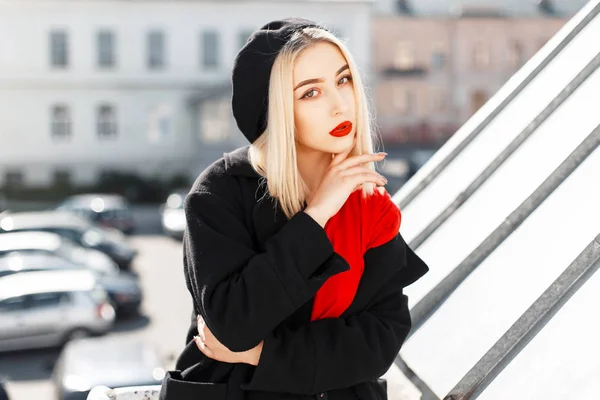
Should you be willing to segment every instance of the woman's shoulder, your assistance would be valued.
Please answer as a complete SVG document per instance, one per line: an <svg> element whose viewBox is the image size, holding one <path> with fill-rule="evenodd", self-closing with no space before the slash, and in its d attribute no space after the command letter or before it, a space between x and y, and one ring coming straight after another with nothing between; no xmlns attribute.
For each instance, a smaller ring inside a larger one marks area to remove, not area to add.
<svg viewBox="0 0 600 400"><path fill-rule="evenodd" d="M248 158L248 145L223 154L220 158L214 161L200 173L194 182L189 193L208 194L215 194L220 196L237 195L237 188L240 184L240 177L253 177L257 179L261 177L253 170Z"/></svg>

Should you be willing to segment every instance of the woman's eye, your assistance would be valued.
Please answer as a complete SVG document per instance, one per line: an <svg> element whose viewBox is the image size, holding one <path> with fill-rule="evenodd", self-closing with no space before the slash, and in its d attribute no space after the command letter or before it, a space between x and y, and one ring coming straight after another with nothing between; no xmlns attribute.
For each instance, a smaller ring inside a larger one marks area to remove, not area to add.
<svg viewBox="0 0 600 400"><path fill-rule="evenodd" d="M340 79L339 84L343 84L347 82L351 81L351 77L349 76L345 76Z"/></svg>
<svg viewBox="0 0 600 400"><path fill-rule="evenodd" d="M303 98L307 97L305 98L311 98L315 97L315 95L311 95L309 94L314 93L318 91L314 89L309 91L303 96Z"/></svg>

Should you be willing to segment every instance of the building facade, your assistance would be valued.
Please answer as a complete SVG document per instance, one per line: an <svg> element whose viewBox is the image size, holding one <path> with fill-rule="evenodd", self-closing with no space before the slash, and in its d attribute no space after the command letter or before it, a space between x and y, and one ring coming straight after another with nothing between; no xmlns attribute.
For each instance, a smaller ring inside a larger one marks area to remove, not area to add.
<svg viewBox="0 0 600 400"><path fill-rule="evenodd" d="M246 144L231 115L230 102L230 75L234 57L252 31L271 20L292 16L300 16L321 22L346 39L361 68L369 75L371 39L370 3L366 1L202 1L148 1L96 0L81 2L50 0L19 2L0 0L0 157L0 185L46 186L56 183L90 184L106 171L126 171L149 177L166 178L183 174L191 179L224 152Z"/></svg>
<svg viewBox="0 0 600 400"><path fill-rule="evenodd" d="M373 62L377 72L375 98L378 120L382 135L387 143L439 144L447 139L505 83L514 73L544 45L585 2L569 0L546 2L496 0L482 1L384 1L379 2L373 25Z"/></svg>

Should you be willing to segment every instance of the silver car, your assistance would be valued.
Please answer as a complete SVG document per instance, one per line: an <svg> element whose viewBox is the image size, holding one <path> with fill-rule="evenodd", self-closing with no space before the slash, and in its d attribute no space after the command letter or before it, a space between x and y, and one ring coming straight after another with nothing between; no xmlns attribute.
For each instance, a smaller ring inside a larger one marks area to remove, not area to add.
<svg viewBox="0 0 600 400"><path fill-rule="evenodd" d="M168 197L165 203L160 206L161 222L163 232L167 235L177 239L182 239L187 224L184 209L184 201L189 191L185 189L181 189L171 193Z"/></svg>
<svg viewBox="0 0 600 400"><path fill-rule="evenodd" d="M41 231L55 233L71 240L81 247L98 250L106 254L116 262L121 269L130 269L138 252L129 244L124 234L116 229L99 227L85 218L63 211L40 211L38 212L21 212L15 213L7 212L0 214L0 234L29 231Z"/></svg>
<svg viewBox="0 0 600 400"><path fill-rule="evenodd" d="M100 338L89 338L68 343L62 351L55 365L52 376L56 391L55 400L86 400L89 390L97 386L107 386L111 388L126 387L153 386L160 385L165 373L165 363L158 354L158 348L148 341L138 338L118 336L107 336Z"/></svg>
<svg viewBox="0 0 600 400"><path fill-rule="evenodd" d="M0 278L0 351L57 346L75 338L106 333L114 325L115 311L109 302L107 294L99 285L93 272L85 270L66 270L19 273Z"/></svg>
<svg viewBox="0 0 600 400"><path fill-rule="evenodd" d="M120 270L118 266L109 256L98 250L82 247L70 240L57 234L48 232L26 231L28 232L21 232L5 233L0 236L0 256L10 253L16 252L23 253L40 253L53 254L62 258L73 264L80 265L91 269L101 274L114 276L118 274Z"/></svg>

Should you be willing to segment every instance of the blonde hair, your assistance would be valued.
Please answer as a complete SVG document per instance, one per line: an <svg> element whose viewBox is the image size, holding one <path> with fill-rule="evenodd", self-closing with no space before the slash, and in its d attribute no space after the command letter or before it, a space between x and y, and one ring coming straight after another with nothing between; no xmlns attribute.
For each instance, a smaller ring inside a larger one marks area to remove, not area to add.
<svg viewBox="0 0 600 400"><path fill-rule="evenodd" d="M341 41L328 31L316 28L306 28L293 35L275 59L270 76L269 97L267 116L267 129L250 147L249 152L250 162L255 170L266 180L269 195L278 201L285 215L289 218L303 209L309 191L301 177L297 165L297 155L295 143L293 81L293 70L294 62L301 52L310 46L319 42L328 42L337 46L348 63L353 83L356 102L356 131L357 141L349 156L374 152L373 140L377 138L373 128L365 90L354 59ZM374 194L375 183L364 183L361 189L364 197ZM368 168L375 170L374 163L368 163Z"/></svg>

